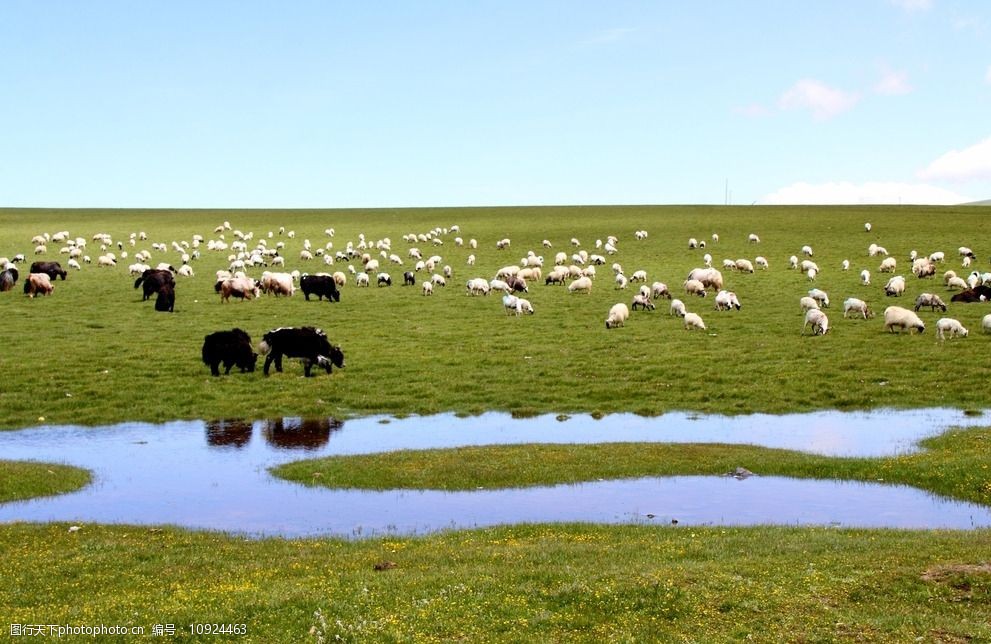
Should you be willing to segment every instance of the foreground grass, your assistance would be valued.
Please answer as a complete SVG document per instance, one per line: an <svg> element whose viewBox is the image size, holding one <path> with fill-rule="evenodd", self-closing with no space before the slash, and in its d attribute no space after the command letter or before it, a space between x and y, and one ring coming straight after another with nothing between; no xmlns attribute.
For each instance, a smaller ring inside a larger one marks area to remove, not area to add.
<svg viewBox="0 0 991 644"><path fill-rule="evenodd" d="M734 641L986 641L991 639L991 532L913 532L821 529L600 527L583 525L524 526L448 533L418 538L392 538L351 542L325 539L248 541L209 533L110 526L86 526L72 534L62 525L15 525L0 527L0 612L9 624L142 625L150 635L153 624L175 624L178 640L267 642L342 641ZM189 623L245 623L245 637L190 636Z"/></svg>
<svg viewBox="0 0 991 644"><path fill-rule="evenodd" d="M405 265L382 264L397 284L412 264L401 236L459 224L464 240L478 239L478 249L455 246L450 233L439 246L417 242L426 257L436 252L455 272L447 287L423 298L418 287L356 289L351 279L339 304L272 297L223 305L213 290L213 272L228 265L227 252L206 252L192 263L197 276L179 279L175 314L158 314L134 289L123 258L115 269L87 265L56 284L53 296L31 300L16 290L0 294L0 305L11 322L0 361L5 380L0 392L0 429L45 424L104 424L118 421L303 416L507 411L564 413L627 412L658 414L675 409L728 413L941 406L984 408L984 362L972 359L991 339L978 330L988 304L952 305L948 313L972 330L969 338L938 343L931 332L911 337L884 334L881 320L842 320L841 303L849 295L867 300L878 313L891 301L880 294L885 275L876 273L879 260L865 254L871 241L885 245L909 278L907 294L897 303L909 306L922 290L950 296L939 280L917 280L908 272L908 253L944 250L948 267L964 273L955 254L958 245L973 247L983 267L991 251L985 208L881 207L630 207L597 207L283 211L0 210L0 256L66 260L53 243L44 255L33 256L32 235L63 230L90 240L94 232L109 232L129 253L202 235L214 239L213 228L223 220L270 243L285 241L286 271L346 270L344 263L302 262L298 255L306 238L317 246L388 238ZM715 313L711 298L686 300L689 309L702 314L710 331L690 334L660 301L658 312L637 313L624 328L606 332L603 322L612 303L631 300L632 290L616 291L609 266L601 266L592 295L569 295L564 288L532 284L529 295L537 314L521 319L504 315L498 297L466 297L463 284L469 277L493 277L499 267L518 263L531 250L546 257L545 274L556 251L575 252L568 240L575 236L590 253L608 234L619 237L619 253L608 260L621 263L628 276L640 268L679 294L684 276L710 252L717 267L725 259L768 257L771 269L751 275L725 272L726 284L744 302L742 311ZM211 379L199 356L204 335L238 325L258 341L264 331L281 325L321 325L347 353L347 369L305 380L297 363L264 381L260 372ZM805 276L785 267L809 243L822 270L815 285L831 294L831 333L821 338L802 337L798 300L812 285ZM688 237L708 240L715 231L721 239L704 250L687 248ZM178 253L152 251L152 262L178 262ZM874 271L874 286L859 285L861 268ZM128 236L146 230L149 240L130 247ZM511 237L511 250L496 251L495 241ZM297 232L293 239L277 235L280 225ZM930 328L942 313L922 312ZM86 251L95 259L102 251L90 241ZM746 243L750 232L760 233L760 245ZM647 228L649 239L636 241L633 233ZM851 259L851 271L839 270L842 259ZM474 267L466 265L470 252L478 256ZM875 225L870 235L862 227L868 219Z"/></svg>
<svg viewBox="0 0 991 644"><path fill-rule="evenodd" d="M408 450L367 455L339 456L299 461L272 468L273 475L308 485L334 488L467 490L471 489L521 487L648 476L697 475L723 475L741 465L757 474L795 477L871 481L910 485L950 497L991 506L991 468L988 457L991 446L991 428L954 430L920 442L925 451L885 458L836 458L744 445L623 443L579 445L533 444L429 450Z"/></svg>
<svg viewBox="0 0 991 644"><path fill-rule="evenodd" d="M91 475L87 470L69 466L56 464L20 461L0 461L0 503L58 494L74 491L90 483Z"/></svg>

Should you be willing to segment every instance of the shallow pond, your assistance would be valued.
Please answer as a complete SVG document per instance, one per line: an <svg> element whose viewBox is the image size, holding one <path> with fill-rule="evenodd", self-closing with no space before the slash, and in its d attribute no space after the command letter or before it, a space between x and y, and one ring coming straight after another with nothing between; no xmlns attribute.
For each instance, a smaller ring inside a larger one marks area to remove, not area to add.
<svg viewBox="0 0 991 644"><path fill-rule="evenodd" d="M78 493L0 505L0 521L60 521L174 525L257 535L303 536L318 535L361 536L386 533L421 533L442 529L524 522L566 521L672 523L683 525L739 525L768 524L914 528L967 528L991 526L991 509L948 500L905 486L755 476L741 481L727 477L664 477L518 489L459 492L419 491L363 491L312 489L273 478L267 468L288 461L327 455L480 444L544 442L615 442L620 441L748 443L839 456L884 456L911 451L917 441L953 426L984 425L987 419L951 410L925 410L730 417L672 414L651 418L629 415L515 418L496 413L464 418L448 415L394 419L378 417L346 421L285 419L274 421L187 421L156 425L128 423L103 428L53 427L0 433L1 458L65 462L93 470L95 482Z"/></svg>

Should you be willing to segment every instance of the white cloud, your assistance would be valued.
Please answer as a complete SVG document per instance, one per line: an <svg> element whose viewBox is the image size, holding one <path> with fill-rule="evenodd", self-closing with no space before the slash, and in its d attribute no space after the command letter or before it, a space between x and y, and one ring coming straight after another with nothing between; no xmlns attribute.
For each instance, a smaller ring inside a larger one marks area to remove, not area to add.
<svg viewBox="0 0 991 644"><path fill-rule="evenodd" d="M859 96L853 93L849 93L830 87L819 81L812 79L804 79L799 81L785 92L779 99L778 104L781 109L809 109L817 120L823 120L828 119L852 108L859 100Z"/></svg>
<svg viewBox="0 0 991 644"><path fill-rule="evenodd" d="M758 118L770 115L770 110L764 106L756 103L753 103L748 105L737 107L733 109L733 112L751 118Z"/></svg>
<svg viewBox="0 0 991 644"><path fill-rule="evenodd" d="M944 154L932 162L925 168L917 173L918 178L925 180L938 180L961 181L977 179L991 179L991 137L962 150L952 150Z"/></svg>
<svg viewBox="0 0 991 644"><path fill-rule="evenodd" d="M912 88L907 79L907 72L890 70L884 69L882 77L874 87L875 93L890 96L907 94L911 92Z"/></svg>
<svg viewBox="0 0 991 644"><path fill-rule="evenodd" d="M891 4L905 11L911 12L929 10L932 6L932 0L889 0Z"/></svg>
<svg viewBox="0 0 991 644"><path fill-rule="evenodd" d="M843 205L866 204L906 204L951 205L974 201L972 199L932 185L894 182L868 182L857 184L849 182L830 182L818 184L800 182L777 190L761 198L758 203L769 205Z"/></svg>

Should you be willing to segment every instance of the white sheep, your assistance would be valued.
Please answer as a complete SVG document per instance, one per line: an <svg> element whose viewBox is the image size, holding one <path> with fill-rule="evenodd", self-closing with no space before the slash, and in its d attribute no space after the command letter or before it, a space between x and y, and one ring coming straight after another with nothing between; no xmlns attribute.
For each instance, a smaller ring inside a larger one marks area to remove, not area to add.
<svg viewBox="0 0 991 644"><path fill-rule="evenodd" d="M706 292L705 287L702 282L696 279L689 279L684 282L684 288L687 295L696 295L700 297L706 297Z"/></svg>
<svg viewBox="0 0 991 644"><path fill-rule="evenodd" d="M644 310L655 310L655 306L648 296L641 292L634 295L631 306L632 310L636 310L638 306Z"/></svg>
<svg viewBox="0 0 991 644"><path fill-rule="evenodd" d="M807 296L800 297L800 306L803 313L809 310L814 309L820 309L819 304L816 300L812 298Z"/></svg>
<svg viewBox="0 0 991 644"><path fill-rule="evenodd" d="M915 312L898 306L888 306L884 312L885 330L894 333L896 326L899 330L908 329L911 335L913 329L922 334L925 330L925 324Z"/></svg>
<svg viewBox="0 0 991 644"><path fill-rule="evenodd" d="M865 286L869 286L871 282L871 274L869 270L865 269L861 271L860 278L861 284Z"/></svg>
<svg viewBox="0 0 991 644"><path fill-rule="evenodd" d="M922 293L917 297L914 309L917 313L922 307L930 306L930 311L934 312L936 308L940 308L942 312L946 312L947 308L946 305L939 296L931 293Z"/></svg>
<svg viewBox="0 0 991 644"><path fill-rule="evenodd" d="M793 269L797 270L798 268L798 260L797 256L793 255L789 257L789 269Z"/></svg>
<svg viewBox="0 0 991 644"><path fill-rule="evenodd" d="M669 315L676 315L683 318L686 314L686 308L684 303L679 299L676 298L671 300L669 311Z"/></svg>
<svg viewBox="0 0 991 644"><path fill-rule="evenodd" d="M755 263L757 267L761 268L763 270L768 270L769 266L768 260L762 256L757 256L755 259Z"/></svg>
<svg viewBox="0 0 991 644"><path fill-rule="evenodd" d="M178 269L177 274L186 277L191 277L195 275L191 266L187 264L184 264ZM74 260L70 260L70 264Z"/></svg>
<svg viewBox="0 0 991 644"><path fill-rule="evenodd" d="M735 266L738 271L742 272L751 273L755 272L753 263L746 259L740 259L735 260Z"/></svg>
<svg viewBox="0 0 991 644"><path fill-rule="evenodd" d="M369 277L367 273L363 272L356 273L356 286L361 287L369 287Z"/></svg>
<svg viewBox="0 0 991 644"><path fill-rule="evenodd" d="M941 263L945 261L945 253L941 251L937 251L930 254L929 259L933 262L937 262Z"/></svg>
<svg viewBox="0 0 991 644"><path fill-rule="evenodd" d="M626 289L628 284L628 280L624 274L620 273L615 276L616 289Z"/></svg>
<svg viewBox="0 0 991 644"><path fill-rule="evenodd" d="M806 313L802 331L803 336L806 329L811 324L812 335L825 335L829 329L828 318L824 312L819 309L809 309Z"/></svg>
<svg viewBox="0 0 991 644"><path fill-rule="evenodd" d="M866 222L864 225L865 232L871 232L872 228L872 224L870 222Z"/></svg>
<svg viewBox="0 0 991 644"><path fill-rule="evenodd" d="M433 284L427 280L422 283L422 295L428 296L433 294Z"/></svg>
<svg viewBox="0 0 991 644"><path fill-rule="evenodd" d="M719 236L717 233L713 233L711 236L712 242L714 243L718 243L719 241Z"/></svg>
<svg viewBox="0 0 991 644"><path fill-rule="evenodd" d="M955 275L953 275L946 280L946 285L949 290L960 289L965 290L969 288L968 282L962 278Z"/></svg>
<svg viewBox="0 0 991 644"><path fill-rule="evenodd" d="M900 276L894 276L888 280L884 288L885 294L888 296L900 296L904 293L906 285L904 277Z"/></svg>
<svg viewBox="0 0 991 644"><path fill-rule="evenodd" d="M578 292L590 294L592 287L592 281L589 277L583 276L573 281L568 286L569 293L578 293Z"/></svg>
<svg viewBox="0 0 991 644"><path fill-rule="evenodd" d="M630 278L630 282L647 282L647 272L644 270L638 270L634 272Z"/></svg>
<svg viewBox="0 0 991 644"><path fill-rule="evenodd" d="M502 296L502 304L507 315L514 314L518 315L517 309L518 299L520 298L508 293Z"/></svg>
<svg viewBox="0 0 991 644"><path fill-rule="evenodd" d="M808 291L808 295L817 301L821 307L829 308L829 301L828 294L824 291L820 289L812 289Z"/></svg>
<svg viewBox="0 0 991 644"><path fill-rule="evenodd" d="M712 258L711 254L707 253L703 255L703 263L705 267L711 267L712 263Z"/></svg>
<svg viewBox="0 0 991 644"><path fill-rule="evenodd" d="M968 337L968 331L957 319L943 317L936 321L936 335L939 340L945 340L947 333L951 338L956 337Z"/></svg>
<svg viewBox="0 0 991 644"><path fill-rule="evenodd" d="M483 278L474 278L467 281L466 286L467 294L474 296L475 295L488 295L490 291L490 284Z"/></svg>
<svg viewBox="0 0 991 644"><path fill-rule="evenodd" d="M849 270L850 266L850 262L848 259L844 259L841 264L842 270L846 271Z"/></svg>
<svg viewBox="0 0 991 644"><path fill-rule="evenodd" d="M991 314L986 314L982 319L982 331L985 333L991 333Z"/></svg>
<svg viewBox="0 0 991 644"><path fill-rule="evenodd" d="M671 300L671 296L669 291L667 285L661 282L654 282L651 287L651 291L650 293L652 298L656 299L661 297L665 297Z"/></svg>
<svg viewBox="0 0 991 644"><path fill-rule="evenodd" d="M801 251L804 255L808 257L812 257L813 255L813 251L810 245L804 245L801 250Z"/></svg>
<svg viewBox="0 0 991 644"><path fill-rule="evenodd" d="M606 328L610 329L624 326L630 314L629 309L624 303L615 303L610 309L607 317L605 321Z"/></svg>
<svg viewBox="0 0 991 644"><path fill-rule="evenodd" d="M435 273L430 277L430 282L439 287L446 287L447 284L446 279L444 276Z"/></svg>
<svg viewBox="0 0 991 644"><path fill-rule="evenodd" d="M847 318L849 313L854 312L852 313L862 315L865 320L873 316L873 314L866 302L857 298L848 298L843 302L844 310L843 318Z"/></svg>
<svg viewBox="0 0 991 644"><path fill-rule="evenodd" d="M78 261L74 258L70 258L68 261L68 266L77 270L81 270L81 266Z"/></svg>
<svg viewBox="0 0 991 644"><path fill-rule="evenodd" d="M719 311L728 310L735 308L739 311L742 307L735 293L721 289L717 294L715 298L715 310Z"/></svg>
<svg viewBox="0 0 991 644"><path fill-rule="evenodd" d="M760 239L758 235L754 233L750 233L748 237L748 241L751 243L760 243Z"/></svg>
<svg viewBox="0 0 991 644"><path fill-rule="evenodd" d="M886 257L881 263L878 268L878 272L883 273L893 273L896 269L897 261L895 257Z"/></svg>
<svg viewBox="0 0 991 644"><path fill-rule="evenodd" d="M809 260L803 260L801 263L801 269L803 272L807 272L810 270L814 270L817 274L820 270L819 266L813 261Z"/></svg>
<svg viewBox="0 0 991 644"><path fill-rule="evenodd" d="M702 330L706 330L707 327L702 319L698 314L691 312L685 313L683 323L686 330L698 329Z"/></svg>

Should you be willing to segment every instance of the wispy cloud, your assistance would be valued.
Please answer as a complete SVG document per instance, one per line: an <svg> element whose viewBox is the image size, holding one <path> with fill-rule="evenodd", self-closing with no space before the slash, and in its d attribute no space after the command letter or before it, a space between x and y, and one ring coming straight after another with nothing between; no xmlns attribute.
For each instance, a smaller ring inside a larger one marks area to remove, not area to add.
<svg viewBox="0 0 991 644"><path fill-rule="evenodd" d="M599 32L582 42L586 45L599 45L613 43L623 41L638 30L634 28L612 28Z"/></svg>
<svg viewBox="0 0 991 644"><path fill-rule="evenodd" d="M910 93L913 89L908 81L908 76L906 72L887 69L883 69L881 79L874 85L874 93L888 96L903 95Z"/></svg>
<svg viewBox="0 0 991 644"><path fill-rule="evenodd" d="M817 184L799 182L775 191L761 198L758 203L770 205L843 205L866 204L904 204L949 205L964 203L974 199L947 190L926 184L919 184L896 182L866 182L862 183L842 182L829 182Z"/></svg>
<svg viewBox="0 0 991 644"><path fill-rule="evenodd" d="M961 150L951 150L931 162L928 166L917 173L918 178L925 180L966 181L975 179L986 180L991 179L991 136L981 142Z"/></svg>
<svg viewBox="0 0 991 644"><path fill-rule="evenodd" d="M802 79L782 94L777 104L782 110L806 109L811 111L816 120L826 120L850 109L859 101L859 95L830 87L820 81L812 79Z"/></svg>
<svg viewBox="0 0 991 644"><path fill-rule="evenodd" d="M932 0L889 0L890 4L905 11L911 12L924 11L929 10L932 6Z"/></svg>
<svg viewBox="0 0 991 644"><path fill-rule="evenodd" d="M771 114L771 110L760 104L753 103L744 106L740 106L733 108L734 113L753 118L758 118L768 116Z"/></svg>

